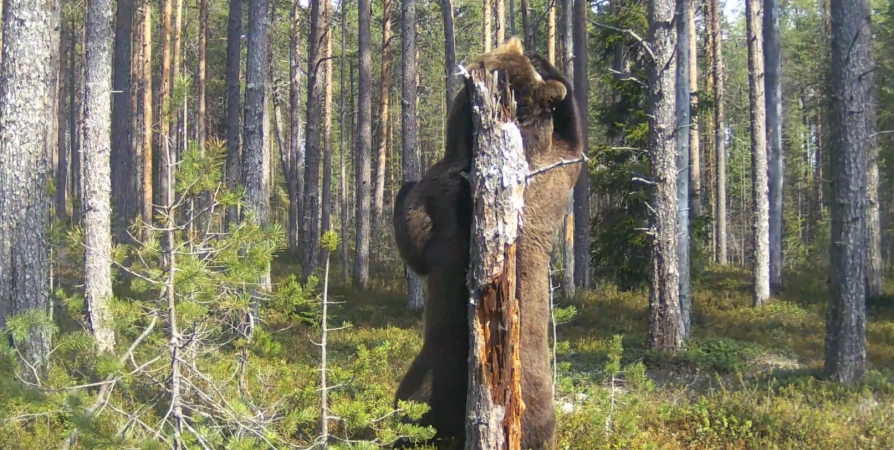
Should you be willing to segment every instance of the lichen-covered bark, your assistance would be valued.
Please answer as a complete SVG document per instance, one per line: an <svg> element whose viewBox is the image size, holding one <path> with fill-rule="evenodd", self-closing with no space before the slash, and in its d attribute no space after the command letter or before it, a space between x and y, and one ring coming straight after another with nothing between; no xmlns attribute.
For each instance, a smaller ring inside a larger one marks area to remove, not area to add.
<svg viewBox="0 0 894 450"><path fill-rule="evenodd" d="M110 149L112 44L113 35L112 24L112 2L108 0L90 0L87 10L87 24L84 123L84 174L85 300L88 323L95 338L99 352L110 352L114 350L115 338L113 331L110 327L111 315L108 304L112 296L110 257L111 253L110 201L111 191Z"/></svg>
<svg viewBox="0 0 894 450"><path fill-rule="evenodd" d="M770 290L769 226L768 168L767 153L767 137L765 133L766 120L764 80L764 69L760 9L760 0L746 0L747 45L748 50L749 86L752 162L752 195L753 283L753 306L762 306L769 300Z"/></svg>
<svg viewBox="0 0 894 450"><path fill-rule="evenodd" d="M677 261L677 183L676 147L674 135L675 123L676 84L675 80L677 63L675 46L677 34L674 25L675 3L671 0L651 0L648 5L649 35L649 46L655 58L648 63L649 89L648 111L650 116L648 141L650 174L653 182L651 201L653 212L651 218L652 259L649 308L650 312L650 327L647 344L650 349L676 351L682 347L683 331L680 325L679 276Z"/></svg>
<svg viewBox="0 0 894 450"><path fill-rule="evenodd" d="M0 180L0 268L0 326L4 325L9 314L34 311L51 317L51 304L49 300L49 257L48 236L50 195L47 186L48 180L47 145L51 137L49 124L54 113L52 101L57 60L53 55L59 51L59 0L6 0L2 32L4 38L0 68ZM23 342L14 342L21 355L20 366L23 380L35 383L46 374L51 336L47 327L32 326Z"/></svg>
<svg viewBox="0 0 894 450"><path fill-rule="evenodd" d="M519 347L520 317L518 294L516 288L516 240L519 234L528 167L522 142L521 132L507 115L498 97L493 97L496 90L494 77L476 71L472 76L472 109L475 113L473 120L476 131L473 148L474 159L470 180L474 210L471 241L471 266L469 272L470 293L469 322L471 333L470 342L469 388L467 401L466 449L500 449L519 450L521 445L521 417L524 407L521 396L521 367Z"/></svg>
<svg viewBox="0 0 894 450"><path fill-rule="evenodd" d="M872 103L873 78L869 75L874 67L871 51L870 14L869 2L865 0L851 1L831 0L831 86L832 96L830 141L832 182L831 198L830 294L827 315L827 333L825 343L825 371L832 380L848 383L859 381L866 370L866 323L865 310L866 258L866 194L867 164L864 151L872 144L875 122L870 122L871 112L867 106Z"/></svg>

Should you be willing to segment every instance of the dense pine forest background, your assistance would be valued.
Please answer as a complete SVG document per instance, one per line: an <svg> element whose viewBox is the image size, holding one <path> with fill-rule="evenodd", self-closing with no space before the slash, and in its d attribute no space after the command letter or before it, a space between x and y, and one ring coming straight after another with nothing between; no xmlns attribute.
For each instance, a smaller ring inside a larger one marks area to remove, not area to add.
<svg viewBox="0 0 894 450"><path fill-rule="evenodd" d="M461 67L513 35L554 63L574 85L589 158L551 257L551 337L560 449L628 448L632 449L894 448L894 158L894 3L889 0L606 0L295 0L5 0L0 71L0 359L0 448L386 448L401 437L424 439L433 431L406 423L426 411L423 403L392 404L395 386L421 345L422 282L404 267L393 242L392 201L403 182L416 180L443 155L447 116Z"/></svg>

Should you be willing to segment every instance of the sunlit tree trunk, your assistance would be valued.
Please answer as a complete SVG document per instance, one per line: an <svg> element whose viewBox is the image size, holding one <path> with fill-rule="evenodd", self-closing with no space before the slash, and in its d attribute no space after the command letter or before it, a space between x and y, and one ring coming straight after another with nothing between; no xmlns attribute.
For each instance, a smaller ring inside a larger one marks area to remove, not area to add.
<svg viewBox="0 0 894 450"><path fill-rule="evenodd" d="M173 154L172 139L170 132L170 122L172 118L171 109L172 55L171 32L172 32L173 0L162 0L161 59L159 83L159 120L158 147L160 155L160 164L158 172L158 204L163 207L170 204L171 185L169 187L174 162L171 158Z"/></svg>
<svg viewBox="0 0 894 450"><path fill-rule="evenodd" d="M555 65L556 63L556 0L549 0L547 6L547 58L549 62ZM532 48L528 50L534 50Z"/></svg>
<svg viewBox="0 0 894 450"><path fill-rule="evenodd" d="M357 194L355 219L356 227L355 258L354 262L353 281L354 286L363 289L367 288L369 280L370 204L371 172L370 164L371 142L371 106L370 95L371 83L370 26L371 7L369 0L358 0L359 8L359 23L358 38L359 77L358 112L357 125L359 129L355 171L356 175L355 188Z"/></svg>
<svg viewBox="0 0 894 450"><path fill-rule="evenodd" d="M760 9L760 0L746 0L746 10L751 130L752 170L752 189L753 227L752 231L753 243L753 280L754 284L753 299L753 306L762 306L769 300L770 290L768 173L766 135L765 130L766 120L764 82L764 64L763 57Z"/></svg>
<svg viewBox="0 0 894 450"><path fill-rule="evenodd" d="M493 38L492 29L492 0L483 0L482 13L483 20L482 33L482 38L483 52L488 53L492 48L492 42Z"/></svg>
<svg viewBox="0 0 894 450"><path fill-rule="evenodd" d="M141 214L143 224L148 226L153 223L153 160L152 146L153 132L152 70L152 23L151 12L152 8L150 0L143 0L143 7L142 36L141 43L142 49L141 68L142 116L143 120L142 127L142 203ZM144 242L149 238L148 229L143 227L144 232L141 238Z"/></svg>
<svg viewBox="0 0 894 450"><path fill-rule="evenodd" d="M648 5L649 38L648 44L654 57L648 64L649 92L648 113L650 117L648 142L650 175L654 184L650 202L653 208L650 231L652 244L650 293L649 303L650 323L647 345L650 349L675 351L682 348L683 332L680 319L677 222L677 165L675 160L676 146L674 137L675 125L676 85L675 81L677 65L676 51L677 31L674 26L675 5L673 0L649 0Z"/></svg>
<svg viewBox="0 0 894 450"><path fill-rule="evenodd" d="M690 329L690 313L692 306L690 283L690 220L689 216L690 206L689 198L690 164L690 134L696 134L697 130L690 130L690 119L691 85L689 77L691 69L690 58L694 60L696 55L690 54L690 28L694 26L690 21L691 17L690 13L693 0L677 0L677 36L682 38L677 39L676 94L675 102L676 116L676 137L677 237L677 251L679 279L679 326L682 339L688 337Z"/></svg>
<svg viewBox="0 0 894 450"><path fill-rule="evenodd" d="M382 228L381 221L387 163L386 152L388 144L388 135L387 130L388 126L390 101L391 59L390 45L391 37L391 0L383 0L383 15L381 67L380 90L379 124L377 128L377 142L375 184L373 194L373 205L371 225L372 232L376 233Z"/></svg>
<svg viewBox="0 0 894 450"><path fill-rule="evenodd" d="M694 1L688 1L688 7L686 13L688 22L689 66L689 87L690 109L689 140L689 171L689 189L690 193L689 208L689 215L693 218L701 217L701 170L699 125L698 108L698 74L697 41L697 28L695 24L695 13L696 6Z"/></svg>
<svg viewBox="0 0 894 450"><path fill-rule="evenodd" d="M321 233L331 230L331 191L332 157L331 135L332 131L332 101L333 93L332 76L333 72L332 55L332 29L326 32L325 43L326 50L324 56L325 60L324 103L323 148L323 171L321 193ZM331 23L331 7L327 2L325 16L327 25ZM321 251L321 264L325 263L326 251Z"/></svg>
<svg viewBox="0 0 894 450"><path fill-rule="evenodd" d="M495 28L494 32L496 45L498 46L502 44L505 40L505 29L506 23L505 4L505 0L496 0L496 13Z"/></svg>
<svg viewBox="0 0 894 450"><path fill-rule="evenodd" d="M325 49L324 34L325 12L321 2L314 1L310 3L311 10L308 52L308 73L306 120L306 156L303 213L299 235L302 248L301 254L302 278L306 279L315 272L318 260L320 239L319 222L320 202L319 204L320 162L322 131L320 124L323 95L323 87L325 64L323 57Z"/></svg>
<svg viewBox="0 0 894 450"><path fill-rule="evenodd" d="M725 100L724 90L725 86L722 50L722 36L720 24L720 5L718 0L709 0L712 5L712 21L711 19L713 41L714 83L713 89L715 108L714 112L715 140L715 161L717 192L716 196L717 246L717 260L723 266L728 263L727 244L727 218L726 167L726 152L725 148L726 128L724 104Z"/></svg>
<svg viewBox="0 0 894 450"><path fill-rule="evenodd" d="M229 9L227 39L227 66L226 75L227 97L227 134L226 183L228 188L232 190L241 182L241 165L242 153L240 147L241 130L240 81L240 66L242 19L242 0L229 0ZM225 217L225 223L227 230L239 222L237 207L231 207L226 210Z"/></svg>
<svg viewBox="0 0 894 450"><path fill-rule="evenodd" d="M46 318L52 317L49 278L49 205L47 144L52 141L48 124L52 122L55 111L52 102L60 34L59 20L60 6L58 0L6 0L1 33L4 37L0 67L0 115L4 119L0 131L0 211L4 211L0 218L0 326L4 326L9 314L35 313ZM25 382L36 383L45 378L48 369L51 338L48 326L30 326L22 340L16 339L21 377Z"/></svg>

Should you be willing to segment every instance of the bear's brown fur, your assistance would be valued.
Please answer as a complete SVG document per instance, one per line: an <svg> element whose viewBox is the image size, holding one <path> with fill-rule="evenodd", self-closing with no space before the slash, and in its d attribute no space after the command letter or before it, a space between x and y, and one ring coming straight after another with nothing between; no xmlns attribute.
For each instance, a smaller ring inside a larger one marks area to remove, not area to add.
<svg viewBox="0 0 894 450"><path fill-rule="evenodd" d="M404 400L411 398L427 375L431 375L430 411L423 417L422 424L436 428L439 448L459 448L463 445L467 386L469 332L467 318L468 293L466 275L468 269L472 207L469 183L465 176L471 168L473 137L472 114L468 88L463 88L454 102L447 124L448 139L443 159L430 168L418 183L405 183L395 199L394 228L399 252L411 270L427 277L428 297L425 305L423 346L398 388L395 399ZM520 302L522 394L526 407L522 417L522 449L551 449L554 444L555 419L547 338L548 314L548 265L553 236L558 228L581 165L573 164L547 171L532 178L525 192L524 220L518 243L517 260L518 293ZM517 116L527 160L532 171L559 161L580 158L581 152L577 111L570 85L549 62L534 53L524 54L518 40L513 38L492 52L479 58L469 69L497 70L503 83L508 83L517 104Z"/></svg>

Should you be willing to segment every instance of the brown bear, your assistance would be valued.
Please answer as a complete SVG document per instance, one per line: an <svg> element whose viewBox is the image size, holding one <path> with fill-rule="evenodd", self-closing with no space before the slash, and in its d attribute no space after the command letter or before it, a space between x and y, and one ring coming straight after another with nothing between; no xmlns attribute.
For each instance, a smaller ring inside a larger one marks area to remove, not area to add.
<svg viewBox="0 0 894 450"><path fill-rule="evenodd" d="M456 97L447 124L447 144L443 159L430 168L420 181L405 183L396 197L393 220L398 250L410 269L427 278L428 296L425 307L423 348L412 363L396 393L396 400L411 399L428 375L432 381L428 401L431 410L422 418L422 425L432 425L437 431L435 439L439 448L459 448L463 447L468 373L469 332L467 318L469 295L466 276L469 265L472 200L467 176L472 162L473 128L469 90L466 86ZM522 449L546 449L554 446L555 421L547 336L548 320L548 262L554 234L560 226L570 193L581 167L578 163L543 172L531 178L525 192L524 218L517 249L518 293L520 302L522 394L526 407L522 417ZM479 58L469 69L483 68L500 73L500 80L508 85L517 103L517 122L521 131L526 157L531 171L564 160L579 159L582 153L577 111L570 84L548 61L534 53L525 54L517 38L512 38L494 51Z"/></svg>

